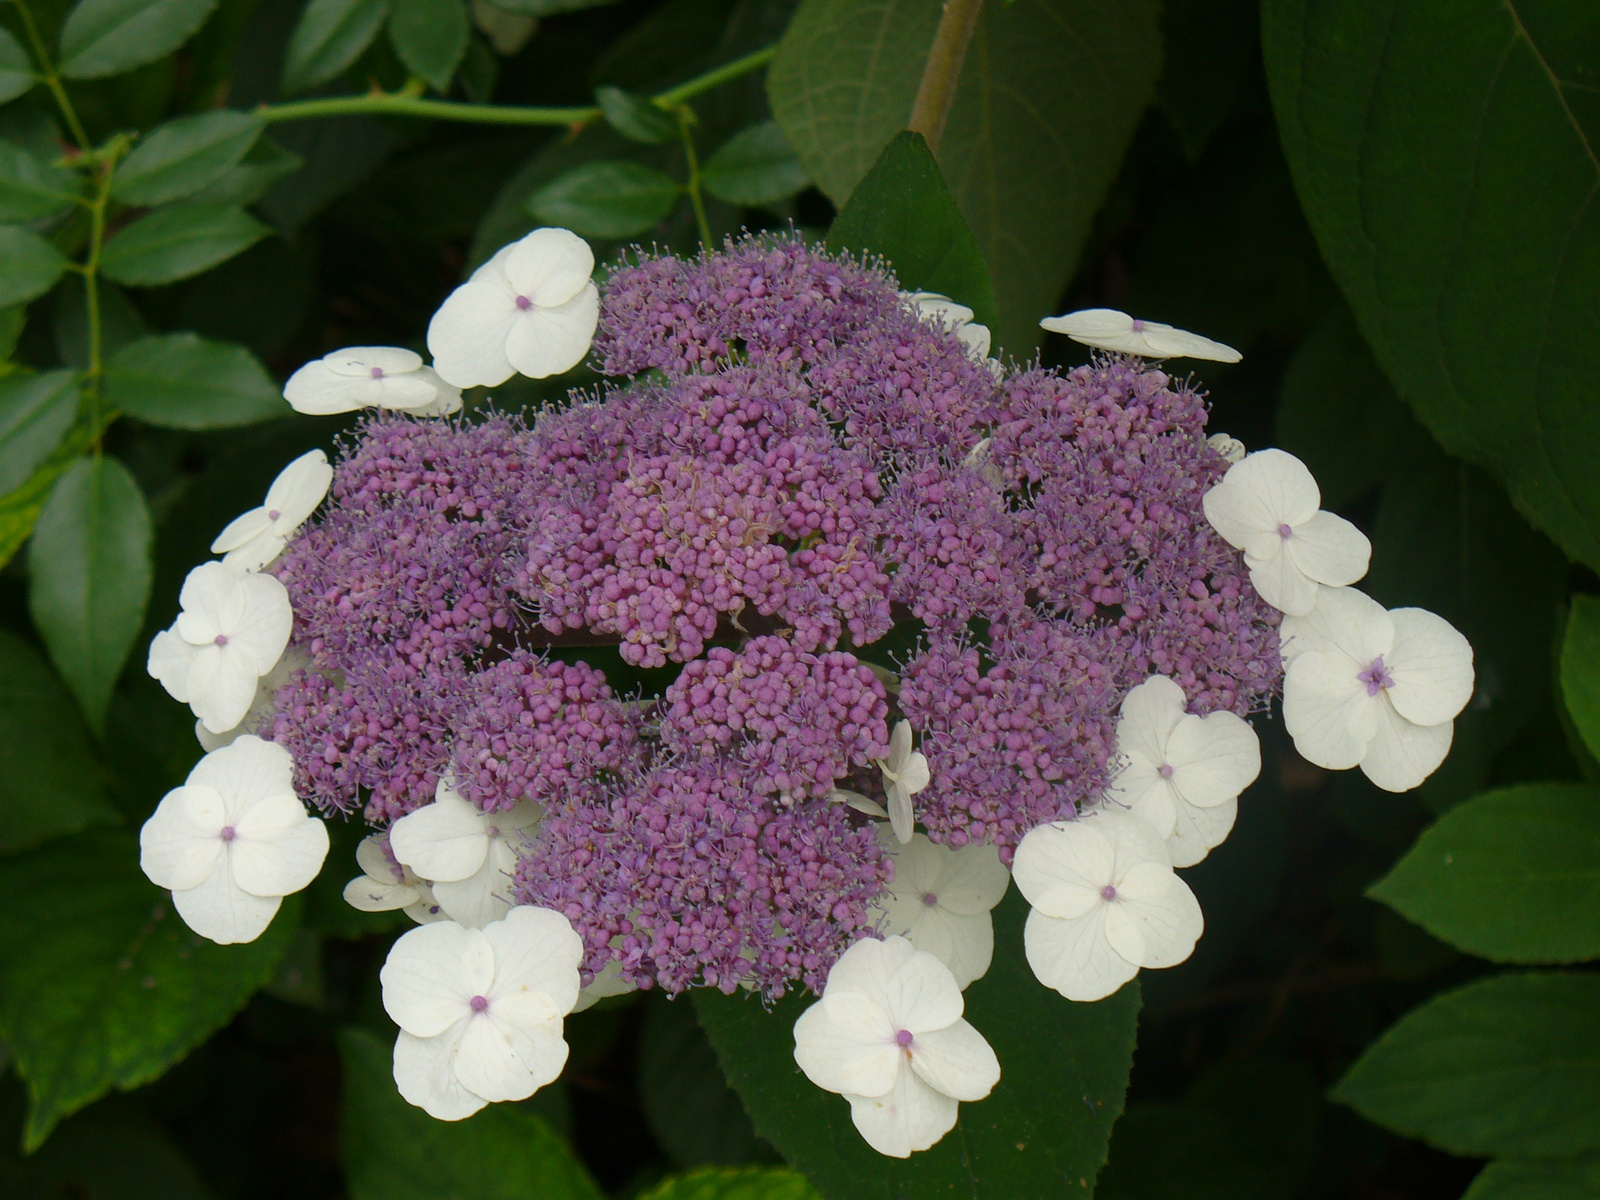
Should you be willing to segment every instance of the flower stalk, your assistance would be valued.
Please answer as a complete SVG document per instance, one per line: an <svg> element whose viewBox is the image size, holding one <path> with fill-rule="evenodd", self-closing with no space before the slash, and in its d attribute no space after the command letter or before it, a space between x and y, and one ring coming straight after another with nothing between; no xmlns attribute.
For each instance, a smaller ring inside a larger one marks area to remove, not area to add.
<svg viewBox="0 0 1600 1200"><path fill-rule="evenodd" d="M937 151L960 76L965 56L982 8L982 0L946 0L913 106L908 128L923 135L931 150Z"/></svg>

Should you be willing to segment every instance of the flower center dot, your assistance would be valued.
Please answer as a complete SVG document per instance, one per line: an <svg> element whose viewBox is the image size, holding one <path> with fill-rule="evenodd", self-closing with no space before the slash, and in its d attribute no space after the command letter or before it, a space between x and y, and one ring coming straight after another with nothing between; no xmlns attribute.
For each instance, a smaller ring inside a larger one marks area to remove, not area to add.
<svg viewBox="0 0 1600 1200"><path fill-rule="evenodd" d="M220 647L227 645L229 640L227 635L219 633L214 639L214 644Z"/></svg>
<svg viewBox="0 0 1600 1200"><path fill-rule="evenodd" d="M1117 895L1116 889L1114 885L1108 884L1103 887L1100 893L1103 899L1110 901L1116 899Z"/></svg>
<svg viewBox="0 0 1600 1200"><path fill-rule="evenodd" d="M930 892L925 894L922 898L924 904L930 907L936 906L938 902L938 896L934 893Z"/></svg>
<svg viewBox="0 0 1600 1200"><path fill-rule="evenodd" d="M1293 535L1293 529L1291 525L1285 522L1279 525L1278 530L1281 539L1286 540L1290 539Z"/></svg>
<svg viewBox="0 0 1600 1200"><path fill-rule="evenodd" d="M233 826L228 825L221 828L219 836L223 842L231 842L236 836L236 831Z"/></svg>
<svg viewBox="0 0 1600 1200"><path fill-rule="evenodd" d="M1131 324L1132 331L1139 332L1143 330L1145 323L1140 319L1134 319Z"/></svg>
<svg viewBox="0 0 1600 1200"><path fill-rule="evenodd" d="M529 297L522 295L518 295L515 302L518 308L525 311L532 307L532 303Z"/></svg>
<svg viewBox="0 0 1600 1200"><path fill-rule="evenodd" d="M913 1035L910 1030L900 1029L896 1035L896 1043L902 1047L909 1047L912 1043L914 1039Z"/></svg>
<svg viewBox="0 0 1600 1200"><path fill-rule="evenodd" d="M1158 773L1164 778L1170 779L1174 772L1174 768L1169 764L1163 764L1158 767Z"/></svg>
<svg viewBox="0 0 1600 1200"><path fill-rule="evenodd" d="M267 514L270 521L277 521L281 515L280 510L269 510Z"/></svg>
<svg viewBox="0 0 1600 1200"><path fill-rule="evenodd" d="M473 1011L480 1013L485 1011L488 1007L489 1002L485 996L481 995L475 995L470 1002L470 1006Z"/></svg>
<svg viewBox="0 0 1600 1200"><path fill-rule="evenodd" d="M384 372L383 368L376 366L371 368L370 374L373 379L380 379L384 377Z"/></svg>
<svg viewBox="0 0 1600 1200"><path fill-rule="evenodd" d="M1377 695L1380 690L1392 687L1395 683L1386 668L1381 654L1358 675L1358 680L1365 683L1369 697Z"/></svg>

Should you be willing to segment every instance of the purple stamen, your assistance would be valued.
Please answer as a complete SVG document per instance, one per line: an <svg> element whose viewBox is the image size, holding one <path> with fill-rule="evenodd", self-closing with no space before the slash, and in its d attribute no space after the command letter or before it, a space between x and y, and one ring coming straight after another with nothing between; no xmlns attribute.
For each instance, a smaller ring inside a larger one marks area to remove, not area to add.
<svg viewBox="0 0 1600 1200"><path fill-rule="evenodd" d="M1101 893L1102 898L1108 901L1115 900L1117 896L1116 888L1112 884L1107 884L1101 889Z"/></svg>
<svg viewBox="0 0 1600 1200"><path fill-rule="evenodd" d="M522 295L518 295L515 302L517 307L521 310L526 311L532 307L532 302L529 297Z"/></svg>
<svg viewBox="0 0 1600 1200"><path fill-rule="evenodd" d="M1135 332L1141 332L1145 326L1145 324L1142 319L1132 319L1131 329Z"/></svg>
<svg viewBox="0 0 1600 1200"><path fill-rule="evenodd" d="M488 1008L489 1003L486 997L482 995L476 995L470 1001L470 1007L476 1013L484 1012Z"/></svg>
<svg viewBox="0 0 1600 1200"><path fill-rule="evenodd" d="M1394 680L1387 670L1381 654L1358 675L1358 680L1366 684L1368 697L1377 695L1380 690L1394 687Z"/></svg>
<svg viewBox="0 0 1600 1200"><path fill-rule="evenodd" d="M1281 539L1286 540L1290 539L1293 535L1293 527L1286 522L1279 525L1278 530Z"/></svg>
<svg viewBox="0 0 1600 1200"><path fill-rule="evenodd" d="M222 841L226 843L235 839L236 835L235 827L228 825L221 828L219 835Z"/></svg>
<svg viewBox="0 0 1600 1200"><path fill-rule="evenodd" d="M901 1047L909 1047L914 1040L914 1036L910 1030L900 1029L896 1035L896 1043Z"/></svg>
<svg viewBox="0 0 1600 1200"><path fill-rule="evenodd" d="M1174 768L1169 764L1163 764L1158 767L1158 773L1162 778L1170 779L1174 772Z"/></svg>
<svg viewBox="0 0 1600 1200"><path fill-rule="evenodd" d="M228 645L229 637L225 634L220 633L214 637L214 644L220 647Z"/></svg>
<svg viewBox="0 0 1600 1200"><path fill-rule="evenodd" d="M936 906L938 901L938 896L930 891L922 897L924 904L930 907Z"/></svg>
<svg viewBox="0 0 1600 1200"><path fill-rule="evenodd" d="M380 379L384 377L384 372L383 368L377 366L373 366L370 371L371 377L375 379Z"/></svg>
<svg viewBox="0 0 1600 1200"><path fill-rule="evenodd" d="M270 521L277 521L281 514L280 510L274 510L269 510L267 514Z"/></svg>

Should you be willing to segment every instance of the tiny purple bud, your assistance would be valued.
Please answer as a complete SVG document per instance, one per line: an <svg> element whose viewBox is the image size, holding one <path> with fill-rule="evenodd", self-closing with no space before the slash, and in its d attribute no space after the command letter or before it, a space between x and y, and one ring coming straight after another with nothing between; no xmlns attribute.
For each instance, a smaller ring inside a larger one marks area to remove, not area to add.
<svg viewBox="0 0 1600 1200"><path fill-rule="evenodd" d="M214 637L214 644L220 647L228 644L229 640L228 635L220 633Z"/></svg>
<svg viewBox="0 0 1600 1200"><path fill-rule="evenodd" d="M902 1047L909 1047L912 1043L915 1037L910 1030L902 1029L896 1033L896 1043Z"/></svg>
<svg viewBox="0 0 1600 1200"><path fill-rule="evenodd" d="M532 307L532 302L529 297L522 295L517 295L515 303L519 310L526 311Z"/></svg>
<svg viewBox="0 0 1600 1200"><path fill-rule="evenodd" d="M220 831L219 835L222 841L226 843L232 841L236 836L236 830L234 826L230 825L225 825Z"/></svg>
<svg viewBox="0 0 1600 1200"><path fill-rule="evenodd" d="M1114 885L1108 884L1101 889L1101 893L1102 898L1108 901L1116 900L1117 892Z"/></svg>
<svg viewBox="0 0 1600 1200"><path fill-rule="evenodd" d="M379 379L384 377L384 372L383 368L377 366L373 366L370 371L371 377L375 379Z"/></svg>
<svg viewBox="0 0 1600 1200"><path fill-rule="evenodd" d="M922 898L924 904L930 907L936 906L938 902L938 896L934 893L930 892L925 894Z"/></svg>
<svg viewBox="0 0 1600 1200"><path fill-rule="evenodd" d="M1380 690L1386 689L1394 686L1394 680L1387 670L1381 654L1358 675L1358 680L1366 684L1368 697L1376 696Z"/></svg>
<svg viewBox="0 0 1600 1200"><path fill-rule="evenodd" d="M486 997L480 994L473 997L470 1001L470 1007L476 1013L485 1012L490 1004Z"/></svg>
<svg viewBox="0 0 1600 1200"><path fill-rule="evenodd" d="M1290 539L1293 535L1293 529L1291 525L1286 522L1279 525L1278 530L1281 539L1286 540Z"/></svg>
<svg viewBox="0 0 1600 1200"><path fill-rule="evenodd" d="M1163 764L1158 767L1158 772L1163 778L1170 779L1174 773L1174 768L1169 764Z"/></svg>

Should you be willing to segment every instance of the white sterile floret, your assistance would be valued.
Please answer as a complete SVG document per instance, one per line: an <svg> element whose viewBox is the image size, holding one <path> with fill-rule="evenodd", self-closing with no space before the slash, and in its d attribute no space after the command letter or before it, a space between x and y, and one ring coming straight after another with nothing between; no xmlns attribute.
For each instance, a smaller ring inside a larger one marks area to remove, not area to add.
<svg viewBox="0 0 1600 1200"><path fill-rule="evenodd" d="M414 351L395 347L352 347L335 351L298 369L285 384L284 397L296 411L309 415L332 415L370 407L405 412L415 416L446 416L461 410L460 388L447 382Z"/></svg>
<svg viewBox="0 0 1600 1200"><path fill-rule="evenodd" d="M156 635L148 651L147 670L175 699L189 704L208 732L221 735L241 724L256 697L259 680L271 671L283 655L292 627L292 610L285 586L272 576L258 573L243 574L220 562L205 563L190 572L180 592L181 613L172 627Z"/></svg>
<svg viewBox="0 0 1600 1200"><path fill-rule="evenodd" d="M1030 831L1016 849L1012 871L1018 887L1033 908L1025 927L1026 958L1039 980L1074 1001L1094 1001L1114 993L1142 968L1170 967L1187 959L1203 929L1203 915L1192 892L1173 871L1165 842L1148 822L1128 812L1107 808L1070 820L1040 826Z"/></svg>
<svg viewBox="0 0 1600 1200"><path fill-rule="evenodd" d="M887 812L895 835L902 845L911 840L915 822L911 797L929 784L931 776L926 756L912 749L913 733L909 722L901 720L891 733L889 757L877 763L882 772L887 800Z"/></svg>
<svg viewBox="0 0 1600 1200"><path fill-rule="evenodd" d="M1249 724L1231 712L1219 711L1202 716L1188 713L1184 690L1168 677L1156 674L1130 691L1122 703L1116 730L1116 749L1124 764L1105 794L1149 823L1165 840L1175 868L1195 865L1224 840L1235 822L1238 795L1258 776L1261 764L1259 742Z"/></svg>
<svg viewBox="0 0 1600 1200"><path fill-rule="evenodd" d="M1311 614L1285 618L1279 630L1285 659L1284 722L1301 756L1326 769L1359 768L1379 788L1399 792L1418 786L1443 760L1451 745L1454 719L1472 696L1474 685L1473 650L1467 640L1445 620L1423 609L1403 608L1387 611L1374 600L1351 588L1324 588Z"/></svg>
<svg viewBox="0 0 1600 1200"><path fill-rule="evenodd" d="M440 778L434 802L397 820L390 829L390 846L397 860L420 878L429 882L435 899L450 919L468 927L482 927L504 916L511 905L511 875L528 832L543 816L538 806L525 800L508 812L482 814L456 791L448 778Z"/></svg>
<svg viewBox="0 0 1600 1200"><path fill-rule="evenodd" d="M429 886L385 853L383 834L373 834L363 839L356 850L356 860L363 873L349 881L342 892L344 900L359 911L384 912L400 909L415 922L423 924L446 919Z"/></svg>
<svg viewBox="0 0 1600 1200"><path fill-rule="evenodd" d="M1247 453L1245 445L1237 439L1225 433L1219 432L1208 437L1206 444L1231 464L1236 464L1243 460Z"/></svg>
<svg viewBox="0 0 1600 1200"><path fill-rule="evenodd" d="M985 326L974 321L974 310L941 294L929 292L902 292L900 298L916 307L921 318L940 324L947 331L954 333L975 360L984 364L997 379L1003 374L1003 365L997 360L989 357L992 341L991 331Z"/></svg>
<svg viewBox="0 0 1600 1200"><path fill-rule="evenodd" d="M1074 341L1099 349L1157 359L1186 357L1231 363L1240 361L1243 355L1232 347L1162 323L1136 319L1119 310L1096 308L1043 319L1040 324L1046 331L1064 334Z"/></svg>
<svg viewBox="0 0 1600 1200"><path fill-rule="evenodd" d="M293 761L283 747L247 735L199 760L182 786L167 793L140 832L141 869L157 885L171 890L175 909L192 930L222 945L255 940L278 912L282 897L302 890L317 876L330 843L323 820L309 815L292 787Z"/></svg>
<svg viewBox="0 0 1600 1200"><path fill-rule="evenodd" d="M894 878L878 903L882 933L905 936L917 949L934 955L949 968L962 990L987 972L994 951L991 911L1004 896L1010 877L994 846L973 844L954 849L935 844L919 832L904 847L897 844L884 826L878 826L879 841L894 865Z"/></svg>
<svg viewBox="0 0 1600 1200"><path fill-rule="evenodd" d="M907 939L893 935L884 940L866 939L853 944L832 967L821 999L802 1014L794 1027L795 1061L814 1084L848 1099L854 1124L868 1143L882 1155L903 1158L935 1144L956 1123L959 1101L977 1101L986 1097L1000 1078L1000 1066L988 1042L964 1019L962 993L949 969L933 955L916 949Z"/></svg>
<svg viewBox="0 0 1600 1200"><path fill-rule="evenodd" d="M1243 551L1253 587L1270 604L1291 616L1308 614L1317 601L1319 586L1351 585L1366 574L1371 552L1370 542L1352 523L1320 509L1320 491L1309 470L1295 457L1282 450L1270 449L1250 454L1230 468L1222 480L1205 494L1202 507L1209 522L1228 543Z"/></svg>
<svg viewBox="0 0 1600 1200"><path fill-rule="evenodd" d="M458 387L499 385L518 372L535 379L559 374L579 364L587 353L598 321L599 294L590 277L595 266L591 249L585 241L566 229L540 228L497 252L447 298L428 326L427 343L439 374Z"/></svg>
<svg viewBox="0 0 1600 1200"><path fill-rule="evenodd" d="M245 572L259 571L276 559L292 536L323 500L333 479L333 470L323 450L315 449L293 460L275 479L269 488L262 506L248 511L228 524L211 545L212 552L223 554L226 565Z"/></svg>
<svg viewBox="0 0 1600 1200"><path fill-rule="evenodd" d="M490 1102L522 1100L558 1077L568 1057L562 1022L578 998L582 942L564 915L545 908L521 906L479 931L445 920L409 931L395 942L380 973L384 1008L401 1029L394 1048L393 1074L402 1098L440 1120L463 1120Z"/></svg>

